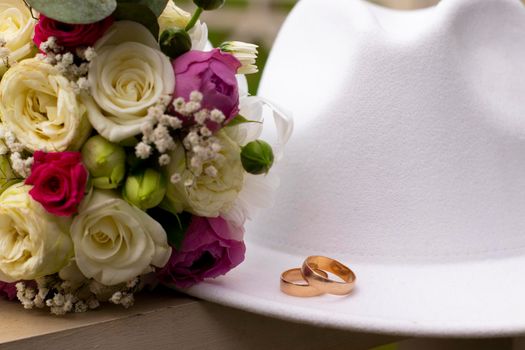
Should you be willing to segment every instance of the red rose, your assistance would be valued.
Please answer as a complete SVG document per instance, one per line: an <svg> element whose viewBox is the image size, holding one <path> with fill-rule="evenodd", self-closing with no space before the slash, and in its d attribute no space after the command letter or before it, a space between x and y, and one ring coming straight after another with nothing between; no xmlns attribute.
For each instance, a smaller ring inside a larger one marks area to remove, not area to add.
<svg viewBox="0 0 525 350"><path fill-rule="evenodd" d="M58 216L70 216L76 213L79 204L83 199L88 176L88 172L82 162L82 157L80 152L67 152L47 153L37 150L34 154L34 163L32 167L31 174L26 180L26 184L34 186L29 193L35 201L39 202L48 212Z"/></svg>
<svg viewBox="0 0 525 350"><path fill-rule="evenodd" d="M40 14L38 23L35 28L34 41L38 48L40 48L41 43L47 41L50 36L57 38L57 44L68 50L73 50L80 47L84 47L93 46L97 40L101 38L110 26L113 24L114 20L111 16L101 21L90 24L68 24L57 21Z"/></svg>

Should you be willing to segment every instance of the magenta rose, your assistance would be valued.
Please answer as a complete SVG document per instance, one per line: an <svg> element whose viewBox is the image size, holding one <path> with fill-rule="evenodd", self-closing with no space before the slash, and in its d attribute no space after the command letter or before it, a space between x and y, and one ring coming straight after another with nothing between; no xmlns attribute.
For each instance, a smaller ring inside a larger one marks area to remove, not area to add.
<svg viewBox="0 0 525 350"><path fill-rule="evenodd" d="M9 300L13 300L17 298L17 294L16 283L12 283L2 282L0 280L0 296L6 297Z"/></svg>
<svg viewBox="0 0 525 350"><path fill-rule="evenodd" d="M239 111L239 90L236 78L236 74L241 64L235 57L230 54L221 52L218 48L209 52L195 51L191 51L179 57L173 61L176 80L174 97L181 97L188 101L191 93L196 90L203 94L203 98L202 107L210 110L217 109L223 112L226 118L225 122L227 122L235 117Z"/></svg>
<svg viewBox="0 0 525 350"><path fill-rule="evenodd" d="M50 36L57 38L57 44L70 51L77 49L75 48L93 46L97 40L101 38L108 28L113 24L114 20L111 16L101 21L90 24L68 24L57 21L40 14L38 23L35 28L34 41L38 48L40 48L41 43L47 41Z"/></svg>
<svg viewBox="0 0 525 350"><path fill-rule="evenodd" d="M17 299L17 290L16 285L18 282L9 283L1 281L0 282L0 297L4 297L8 299L9 300L13 300ZM35 281L20 281L22 282L27 286L25 287L36 289L37 285Z"/></svg>
<svg viewBox="0 0 525 350"><path fill-rule="evenodd" d="M31 174L26 180L26 184L34 186L29 193L35 201L39 202L48 212L58 216L70 216L76 213L79 204L84 197L86 185L88 177L88 173L82 162L82 157L80 152L65 152L47 153L37 150L34 154L34 163L31 170Z"/></svg>
<svg viewBox="0 0 525 350"><path fill-rule="evenodd" d="M183 288L187 288L207 278L214 278L225 274L238 265L244 260L245 248L243 240L244 231L242 227L236 227L220 217L216 218L207 218L194 216L188 229L181 247L177 252L174 248L169 261L165 267L158 271L159 280L165 284Z"/></svg>

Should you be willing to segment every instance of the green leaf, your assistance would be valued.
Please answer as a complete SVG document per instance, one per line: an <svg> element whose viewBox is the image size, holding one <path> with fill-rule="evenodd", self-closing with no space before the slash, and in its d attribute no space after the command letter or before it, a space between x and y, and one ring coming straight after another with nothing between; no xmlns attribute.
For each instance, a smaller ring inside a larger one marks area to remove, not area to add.
<svg viewBox="0 0 525 350"><path fill-rule="evenodd" d="M129 20L137 22L143 25L151 31L155 38L158 38L160 29L157 19L157 17L153 11L149 7L145 5L125 2L126 3L119 3L114 15L117 20Z"/></svg>
<svg viewBox="0 0 525 350"><path fill-rule="evenodd" d="M87 24L97 22L107 17L113 13L117 6L117 0L26 0L27 4L39 12L52 19L62 22L72 24Z"/></svg>
<svg viewBox="0 0 525 350"><path fill-rule="evenodd" d="M170 212L159 207L155 207L147 211L150 216L155 220L163 227L167 234L169 244L177 250L181 248L186 232L191 224L192 214L185 212L178 214L174 214Z"/></svg>
<svg viewBox="0 0 525 350"><path fill-rule="evenodd" d="M132 137L127 138L119 142L119 146L120 145L124 147L135 147L139 142L139 141L136 137L132 136Z"/></svg>
<svg viewBox="0 0 525 350"><path fill-rule="evenodd" d="M155 15L157 17L159 17L167 6L169 0L118 0L118 4L125 3L129 3L148 6L152 11Z"/></svg>
<svg viewBox="0 0 525 350"><path fill-rule="evenodd" d="M257 123L262 124L262 122L249 120L244 117L240 115L238 115L228 123L225 127L231 127L236 126L241 124L250 123Z"/></svg>

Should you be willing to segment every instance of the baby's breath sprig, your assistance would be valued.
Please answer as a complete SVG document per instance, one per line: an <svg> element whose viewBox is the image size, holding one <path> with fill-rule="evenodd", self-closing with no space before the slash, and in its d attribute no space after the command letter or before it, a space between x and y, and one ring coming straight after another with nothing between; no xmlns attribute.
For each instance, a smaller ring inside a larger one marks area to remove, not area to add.
<svg viewBox="0 0 525 350"><path fill-rule="evenodd" d="M96 53L93 47L80 48L76 50L76 57L72 52L68 52L61 46L57 42L57 38L50 36L47 41L41 43L40 50L44 53L37 55L37 58L57 68L60 73L70 81L76 93L79 94L82 92L89 92L89 82L87 77L91 61L96 57Z"/></svg>
<svg viewBox="0 0 525 350"><path fill-rule="evenodd" d="M78 313L99 308L101 302L108 302L120 305L126 308L132 307L134 300L134 294L140 291L144 288L144 284L141 278L137 277L127 282L117 286L105 286L93 280L86 279L83 283L76 284L63 280L57 274L40 278L28 284L24 282L16 283L17 297L25 309L29 309L38 308L42 309L47 307L53 315L63 315L73 312Z"/></svg>
<svg viewBox="0 0 525 350"><path fill-rule="evenodd" d="M0 155L4 156L9 155L9 160L11 164L13 171L23 178L29 177L34 160L33 157L27 154L22 144L17 140L15 135L3 125L0 125L0 147Z"/></svg>
<svg viewBox="0 0 525 350"><path fill-rule="evenodd" d="M177 112L187 116L193 116L195 123L190 128L182 143L186 151L187 163L187 167L195 178L203 174L212 177L217 176L218 170L212 165L205 165L221 156L219 155L222 148L220 143L208 126L210 122L217 124L222 124L226 118L220 110L216 109L211 110L201 108L201 104L203 96L200 92L194 91L190 97L190 101L186 102L180 98L175 100L173 104ZM195 181L190 178L186 180L185 185L189 187L193 185ZM177 183L180 178L177 174L172 174L172 182Z"/></svg>
<svg viewBox="0 0 525 350"><path fill-rule="evenodd" d="M143 136L142 141L137 144L135 151L137 158L142 159L149 159L155 152L159 154L159 162L160 166L169 164L170 159L167 153L176 149L176 143L172 135L174 132L182 128L183 123L178 117L170 115L166 113L171 100L171 96L167 95L162 97L156 104L148 109L147 122L143 124L141 129Z"/></svg>
<svg viewBox="0 0 525 350"><path fill-rule="evenodd" d="M212 177L217 176L218 171L211 165L206 165L220 156L221 146L217 138L213 136L213 132L210 128L210 124L219 125L225 121L225 115L218 109L209 110L202 107L203 95L200 91L192 91L188 101L181 97L174 99L170 106L168 97L164 98L148 110L149 121L142 126L143 140L138 143L135 149L136 156L140 159L147 159L153 155L158 155L159 166L165 166L170 164L171 158L169 153L183 146L187 161L187 168L193 176L193 178L185 178L185 185L189 187L195 183L194 178L203 174ZM170 181L175 184L180 182L183 178L180 173L171 174ZM193 121L191 126L185 126L181 118ZM167 113L167 111L171 106L179 117Z"/></svg>

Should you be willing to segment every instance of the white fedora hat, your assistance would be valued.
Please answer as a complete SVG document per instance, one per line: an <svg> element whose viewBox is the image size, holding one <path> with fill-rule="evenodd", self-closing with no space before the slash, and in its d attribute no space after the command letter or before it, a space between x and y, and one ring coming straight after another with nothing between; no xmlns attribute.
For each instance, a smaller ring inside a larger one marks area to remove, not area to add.
<svg viewBox="0 0 525 350"><path fill-rule="evenodd" d="M385 9L357 0L302 0L283 27L268 64L260 93L295 113L296 129L283 160L276 169L282 181L274 208L263 213L247 230L247 261L226 276L192 287L188 293L208 300L280 318L351 330L437 336L505 336L525 333L525 8L519 0L444 0L434 8L408 12ZM316 254L333 257L350 266L357 275L357 288L347 297L330 296L295 298L279 291L280 272L300 265L306 256Z"/></svg>

